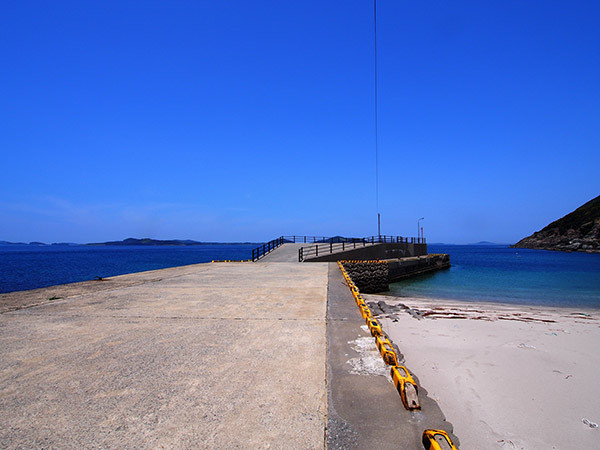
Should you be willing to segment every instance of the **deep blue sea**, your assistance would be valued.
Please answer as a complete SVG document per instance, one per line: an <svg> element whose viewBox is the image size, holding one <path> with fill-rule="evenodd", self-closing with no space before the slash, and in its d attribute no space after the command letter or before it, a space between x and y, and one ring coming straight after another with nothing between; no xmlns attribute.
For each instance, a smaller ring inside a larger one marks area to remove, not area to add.
<svg viewBox="0 0 600 450"><path fill-rule="evenodd" d="M570 253L521 249L512 249L507 246L449 245L429 245L429 253L450 253L452 268L392 284L390 293L397 296L435 298L555 306L600 307L600 254ZM108 277L123 274L212 261L250 259L252 250L259 244L213 244L193 246L23 246L0 246L0 293L89 280L97 276Z"/></svg>
<svg viewBox="0 0 600 450"><path fill-rule="evenodd" d="M600 308L600 254L572 253L540 250L514 249L504 245L428 245L429 253L449 253L452 268L390 285L391 295L403 297L417 297L480 301L555 306L591 307Z"/></svg>
<svg viewBox="0 0 600 450"><path fill-rule="evenodd" d="M66 246L59 245L45 246L0 246L0 293L31 289L94 279L96 276L107 277L130 273L198 263L209 262L213 260L235 260L250 259L254 248L260 244L208 244L189 246Z"/></svg>

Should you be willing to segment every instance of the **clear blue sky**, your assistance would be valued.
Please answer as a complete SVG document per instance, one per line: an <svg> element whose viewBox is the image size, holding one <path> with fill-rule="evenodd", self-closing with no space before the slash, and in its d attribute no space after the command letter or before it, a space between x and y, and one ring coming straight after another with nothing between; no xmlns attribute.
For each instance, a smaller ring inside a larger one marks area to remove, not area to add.
<svg viewBox="0 0 600 450"><path fill-rule="evenodd" d="M2 169L0 180L0 241L88 242L138 237L193 239L207 241L265 241L284 233L359 236L377 234L375 194L373 24L373 1L251 1L120 2L5 1L0 19L0 142ZM600 4L596 1L439 1L417 2L379 0L378 7L380 208L383 234L415 235L420 216L429 242L469 243L484 240L509 243L528 235L600 194Z"/></svg>

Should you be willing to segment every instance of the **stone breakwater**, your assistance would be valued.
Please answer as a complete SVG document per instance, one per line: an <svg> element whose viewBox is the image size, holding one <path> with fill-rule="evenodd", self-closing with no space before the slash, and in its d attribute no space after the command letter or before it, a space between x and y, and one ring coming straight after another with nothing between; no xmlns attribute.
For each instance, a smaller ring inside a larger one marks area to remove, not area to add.
<svg viewBox="0 0 600 450"><path fill-rule="evenodd" d="M366 293L372 293L381 292L389 290L389 267L386 262L374 261L360 261L355 262L344 262L342 263L346 272L361 292Z"/></svg>
<svg viewBox="0 0 600 450"><path fill-rule="evenodd" d="M361 292L368 294L389 291L389 283L438 270L445 269L450 267L450 257L446 254L432 254L430 255L386 260L362 261L343 261L342 263L346 272Z"/></svg>

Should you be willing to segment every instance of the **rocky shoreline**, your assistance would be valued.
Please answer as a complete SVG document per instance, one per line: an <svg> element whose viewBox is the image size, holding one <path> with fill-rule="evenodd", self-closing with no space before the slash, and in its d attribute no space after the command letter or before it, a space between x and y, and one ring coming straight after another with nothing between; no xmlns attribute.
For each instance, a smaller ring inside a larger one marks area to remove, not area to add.
<svg viewBox="0 0 600 450"><path fill-rule="evenodd" d="M557 228L552 234L552 230L544 232L542 231L534 233L533 235L523 239L510 247L515 248L520 248L539 249L559 251L574 252L600 253L600 241L598 237L600 234L600 220L598 220L588 235L582 236L574 230L570 230L564 235L560 235Z"/></svg>
<svg viewBox="0 0 600 450"><path fill-rule="evenodd" d="M550 224L544 228L523 239L510 247L514 248L522 248L539 249L574 252L600 253L600 196L599 196L562 218Z"/></svg>

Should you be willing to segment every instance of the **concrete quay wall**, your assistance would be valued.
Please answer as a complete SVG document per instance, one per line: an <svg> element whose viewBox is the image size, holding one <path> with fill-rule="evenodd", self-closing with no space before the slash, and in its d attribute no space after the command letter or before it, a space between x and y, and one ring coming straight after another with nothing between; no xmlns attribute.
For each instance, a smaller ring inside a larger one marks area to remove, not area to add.
<svg viewBox="0 0 600 450"><path fill-rule="evenodd" d="M336 262L342 260L368 260L402 258L427 255L427 244L405 243L380 243L378 244L371 244L361 247L351 248L344 251L332 253L328 253L315 257L305 258L304 262ZM352 244L348 244L350 247Z"/></svg>
<svg viewBox="0 0 600 450"><path fill-rule="evenodd" d="M404 258L394 261L388 261L389 275L389 282L395 282L410 277L450 267L450 256L447 254L431 254L427 255L410 258Z"/></svg>

